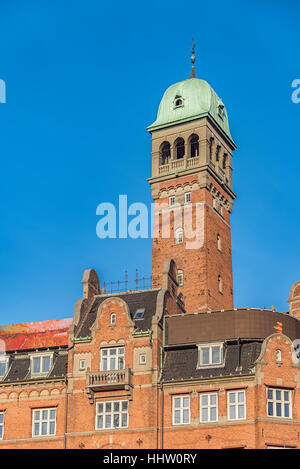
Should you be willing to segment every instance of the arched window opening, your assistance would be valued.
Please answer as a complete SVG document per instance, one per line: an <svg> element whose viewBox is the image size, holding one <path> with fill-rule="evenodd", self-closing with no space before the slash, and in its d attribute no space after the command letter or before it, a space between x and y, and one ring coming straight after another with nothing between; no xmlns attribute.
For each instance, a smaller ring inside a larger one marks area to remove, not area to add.
<svg viewBox="0 0 300 469"><path fill-rule="evenodd" d="M116 323L116 314L114 313L112 313L110 317L110 323L111 325L115 325Z"/></svg>
<svg viewBox="0 0 300 469"><path fill-rule="evenodd" d="M219 234L217 234L217 248L220 252L221 250L221 238Z"/></svg>
<svg viewBox="0 0 300 469"><path fill-rule="evenodd" d="M190 139L190 157L195 157L199 156L199 139L198 135L194 134L193 134Z"/></svg>
<svg viewBox="0 0 300 469"><path fill-rule="evenodd" d="M281 350L277 349L279 350L276 350L276 362L281 362L282 360Z"/></svg>
<svg viewBox="0 0 300 469"><path fill-rule="evenodd" d="M160 163L161 165L168 164L168 163L170 156L170 143L168 142L163 142L160 149Z"/></svg>
<svg viewBox="0 0 300 469"><path fill-rule="evenodd" d="M183 100L181 96L176 96L174 101L174 105L175 109L177 107L181 107L183 104Z"/></svg>
<svg viewBox="0 0 300 469"><path fill-rule="evenodd" d="M227 161L227 153L224 153L223 158L223 169L226 169Z"/></svg>
<svg viewBox="0 0 300 469"><path fill-rule="evenodd" d="M221 294L222 292L222 279L220 274L218 277L218 290Z"/></svg>
<svg viewBox="0 0 300 469"><path fill-rule="evenodd" d="M175 233L175 240L176 244L182 244L183 242L183 232L182 228L178 228Z"/></svg>
<svg viewBox="0 0 300 469"><path fill-rule="evenodd" d="M175 143L175 149L176 159L180 159L184 157L185 153L185 146L184 139L182 138L178 138Z"/></svg>

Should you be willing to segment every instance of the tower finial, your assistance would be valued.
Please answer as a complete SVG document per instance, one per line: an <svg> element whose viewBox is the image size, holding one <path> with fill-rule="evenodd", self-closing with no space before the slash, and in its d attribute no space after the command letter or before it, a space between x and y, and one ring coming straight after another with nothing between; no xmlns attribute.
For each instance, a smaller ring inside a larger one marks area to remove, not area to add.
<svg viewBox="0 0 300 469"><path fill-rule="evenodd" d="M192 52L191 61L192 63L191 74L190 78L194 78L196 77L195 72L195 57L194 53L195 51L195 47L194 38L192 38Z"/></svg>

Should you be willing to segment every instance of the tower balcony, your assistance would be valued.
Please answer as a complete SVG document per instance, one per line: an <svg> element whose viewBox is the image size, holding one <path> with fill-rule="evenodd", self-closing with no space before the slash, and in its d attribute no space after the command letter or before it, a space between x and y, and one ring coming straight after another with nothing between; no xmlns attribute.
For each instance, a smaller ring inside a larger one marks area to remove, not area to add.
<svg viewBox="0 0 300 469"><path fill-rule="evenodd" d="M90 402L93 403L94 399L94 393L97 392L110 391L123 390L130 391L130 395L133 386L132 381L132 372L130 368L126 367L125 369L119 370L99 371L91 372L88 368L86 378L86 389Z"/></svg>
<svg viewBox="0 0 300 469"><path fill-rule="evenodd" d="M188 169L199 166L200 164L200 158L199 156L197 157L187 158L183 158L175 160L170 160L167 164L161 165L159 167L159 175L161 175L176 171L180 171Z"/></svg>

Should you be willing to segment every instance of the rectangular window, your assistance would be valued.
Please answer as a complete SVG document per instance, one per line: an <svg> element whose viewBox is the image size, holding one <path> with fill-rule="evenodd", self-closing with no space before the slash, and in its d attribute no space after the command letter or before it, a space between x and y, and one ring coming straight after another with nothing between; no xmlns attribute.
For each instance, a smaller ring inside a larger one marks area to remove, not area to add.
<svg viewBox="0 0 300 469"><path fill-rule="evenodd" d="M187 193L185 193L185 203L190 203L191 201L191 193L189 192Z"/></svg>
<svg viewBox="0 0 300 469"><path fill-rule="evenodd" d="M278 389L272 388L267 388L267 415L269 416L283 418L292 418L292 411L291 398L292 394L291 390Z"/></svg>
<svg viewBox="0 0 300 469"><path fill-rule="evenodd" d="M56 434L56 408L49 408L47 409L41 409L33 410L32 431L32 437L45 436L52 436Z"/></svg>
<svg viewBox="0 0 300 469"><path fill-rule="evenodd" d="M119 428L128 428L128 401L111 401L109 402L98 402L96 406L96 418L95 427L97 430Z"/></svg>
<svg viewBox="0 0 300 469"><path fill-rule="evenodd" d="M32 359L32 364L31 371L32 369L32 374L45 374L49 373L51 366L51 355L44 355L42 356L33 356Z"/></svg>
<svg viewBox="0 0 300 469"><path fill-rule="evenodd" d="M173 396L173 425L177 425L190 424L190 396Z"/></svg>
<svg viewBox="0 0 300 469"><path fill-rule="evenodd" d="M206 394L201 394L200 397L200 422L216 422L218 419L218 397L217 393L210 393Z"/></svg>
<svg viewBox="0 0 300 469"><path fill-rule="evenodd" d="M4 432L4 412L0 412L0 440L4 439L3 438Z"/></svg>
<svg viewBox="0 0 300 469"><path fill-rule="evenodd" d="M169 196L169 206L174 206L175 204L175 196L171 196L170 198Z"/></svg>
<svg viewBox="0 0 300 469"><path fill-rule="evenodd" d="M208 344L206 345L202 345L198 346L199 350L199 366L203 366L218 365L222 364L223 358L223 345L221 344Z"/></svg>
<svg viewBox="0 0 300 469"><path fill-rule="evenodd" d="M123 347L112 347L110 348L105 348L101 349L101 371L105 371L120 370L125 368L125 348Z"/></svg>
<svg viewBox="0 0 300 469"><path fill-rule="evenodd" d="M244 389L239 391L232 391L228 392L228 420L242 420L246 418L246 400L245 393Z"/></svg>

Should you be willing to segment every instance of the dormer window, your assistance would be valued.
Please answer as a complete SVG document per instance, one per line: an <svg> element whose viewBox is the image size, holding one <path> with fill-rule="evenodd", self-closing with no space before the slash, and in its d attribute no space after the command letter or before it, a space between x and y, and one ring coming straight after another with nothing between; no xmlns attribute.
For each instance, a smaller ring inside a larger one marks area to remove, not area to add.
<svg viewBox="0 0 300 469"><path fill-rule="evenodd" d="M8 362L8 357L2 357L0 355L0 379L1 379L5 376L7 372Z"/></svg>
<svg viewBox="0 0 300 469"><path fill-rule="evenodd" d="M52 361L52 355L50 354L46 354L44 355L35 355L31 357L31 374L34 375L39 375L43 374L45 375L49 373L51 367Z"/></svg>
<svg viewBox="0 0 300 469"><path fill-rule="evenodd" d="M174 102L174 108L182 107L183 105L183 100L181 96L176 96Z"/></svg>
<svg viewBox="0 0 300 469"><path fill-rule="evenodd" d="M139 308L141 309L137 309L134 316L134 319L143 319L145 310L145 308Z"/></svg>
<svg viewBox="0 0 300 469"><path fill-rule="evenodd" d="M214 343L212 344L204 344L198 345L198 367L205 367L222 365L223 361L223 344L221 343Z"/></svg>
<svg viewBox="0 0 300 469"><path fill-rule="evenodd" d="M218 113L219 117L223 120L225 116L225 108L223 104L221 102L218 106Z"/></svg>

